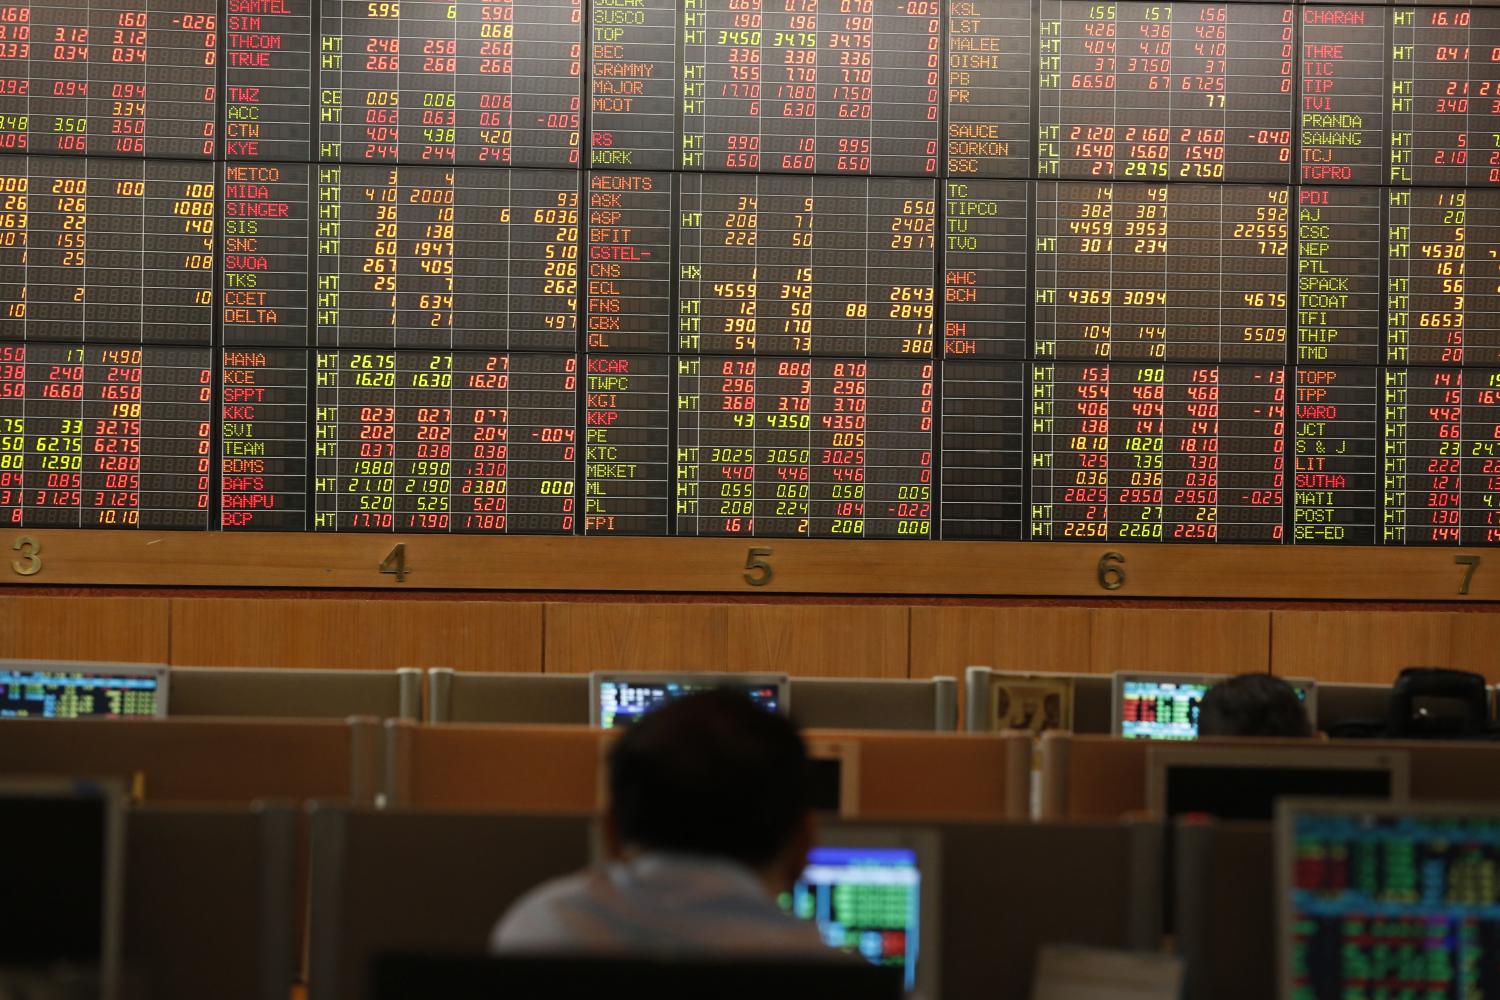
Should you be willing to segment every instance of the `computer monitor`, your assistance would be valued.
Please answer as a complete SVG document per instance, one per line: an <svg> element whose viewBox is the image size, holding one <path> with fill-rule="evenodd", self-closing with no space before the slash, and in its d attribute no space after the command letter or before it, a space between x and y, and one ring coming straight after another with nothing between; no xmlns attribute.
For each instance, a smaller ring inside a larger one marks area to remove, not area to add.
<svg viewBox="0 0 1500 1000"><path fill-rule="evenodd" d="M901 1000L902 981L896 971L849 962L777 958L773 956L712 959L692 957L628 959L573 955L482 957L446 955L384 955L376 958L370 971L371 988L362 1000L593 1000L612 996L650 998L654 1000L842 1000Z"/></svg>
<svg viewBox="0 0 1500 1000"><path fill-rule="evenodd" d="M0 857L5 865L0 887L0 996L84 996L112 1000L118 995L123 863L123 792L116 783L14 779L0 783Z"/></svg>
<svg viewBox="0 0 1500 1000"><path fill-rule="evenodd" d="M1207 675L1156 673L1121 673L1114 674L1113 720L1114 734L1125 738L1190 740L1197 738L1198 712L1203 696L1212 685L1224 679L1226 675Z"/></svg>
<svg viewBox="0 0 1500 1000"><path fill-rule="evenodd" d="M1282 1000L1340 1000L1353 996L1487 997L1500 995L1500 914L1493 874L1500 862L1500 809L1473 805L1383 804L1294 799L1281 802L1278 812L1276 853L1279 993Z"/></svg>
<svg viewBox="0 0 1500 1000"><path fill-rule="evenodd" d="M859 814L859 768L860 746L856 740L811 739L806 741L808 754L808 800L813 810L852 819Z"/></svg>
<svg viewBox="0 0 1500 1000"><path fill-rule="evenodd" d="M975 707L980 710L974 729L978 731L1017 731L1037 734L1049 731L1073 731L1075 681L1071 675L1052 673L989 671L980 672L970 667L970 696L976 698Z"/></svg>
<svg viewBox="0 0 1500 1000"><path fill-rule="evenodd" d="M936 1000L939 994L939 851L936 833L929 830L828 825L824 828L800 879L781 903L796 916L816 921L827 944L862 957L872 964L900 968L907 991L915 996Z"/></svg>
<svg viewBox="0 0 1500 1000"><path fill-rule="evenodd" d="M1277 799L1294 796L1340 797L1401 801L1408 795L1410 764L1406 751L1333 748L1325 745L1267 746L1248 743L1241 745L1162 746L1150 748L1147 755L1147 803L1153 815L1163 818L1200 814L1227 820L1272 820Z"/></svg>
<svg viewBox="0 0 1500 1000"><path fill-rule="evenodd" d="M590 724L607 729L630 725L648 711L666 702L690 693L720 688L742 691L754 701L769 710L786 715L789 711L789 680L786 674L597 672L590 675Z"/></svg>
<svg viewBox="0 0 1500 1000"><path fill-rule="evenodd" d="M87 717L123 717L164 718L167 714L170 672L166 665L87 662L0 660L0 717L80 718Z"/></svg>
<svg viewBox="0 0 1500 1000"><path fill-rule="evenodd" d="M1227 675L1117 672L1114 676L1113 712L1113 734L1124 738L1168 740L1192 740L1198 738L1198 715L1204 694L1216 683L1228 679ZM1310 722L1316 724L1316 680L1309 678L1284 678L1302 700Z"/></svg>

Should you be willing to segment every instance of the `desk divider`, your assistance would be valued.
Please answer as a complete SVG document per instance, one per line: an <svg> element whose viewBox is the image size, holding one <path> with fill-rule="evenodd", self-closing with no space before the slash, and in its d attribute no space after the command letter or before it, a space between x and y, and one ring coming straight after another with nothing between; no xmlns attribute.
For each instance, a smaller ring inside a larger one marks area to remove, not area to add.
<svg viewBox="0 0 1500 1000"><path fill-rule="evenodd" d="M215 667L172 667L168 716L212 718L238 717L343 719L352 716L420 720L422 712L422 671L412 668L381 670Z"/></svg>
<svg viewBox="0 0 1500 1000"><path fill-rule="evenodd" d="M1184 961L1186 977L1184 1000L1264 1000L1276 994L1273 824L1252 822L1179 822L1175 829L1175 881L1176 945Z"/></svg>
<svg viewBox="0 0 1500 1000"><path fill-rule="evenodd" d="M1042 819L1113 819L1147 810L1147 763L1149 751L1163 742L1065 733L1046 733L1042 740ZM1313 753L1325 750L1404 751L1410 762L1409 797L1414 801L1500 801L1500 743L1445 741L1246 739L1242 740L1201 740L1177 745L1188 747L1199 746L1294 747Z"/></svg>
<svg viewBox="0 0 1500 1000"><path fill-rule="evenodd" d="M481 952L496 921L518 898L545 881L581 869L592 861L594 820L588 815L529 816L457 811L382 810L316 806L311 813L312 865L308 979L310 1000L366 1000L367 962L385 950Z"/></svg>
<svg viewBox="0 0 1500 1000"><path fill-rule="evenodd" d="M436 667L428 670L429 699L427 721L434 723L556 724L588 725L589 679L588 674L480 673Z"/></svg>
<svg viewBox="0 0 1500 1000"><path fill-rule="evenodd" d="M312 814L313 858L311 1000L362 1000L366 961L382 950L398 949L478 952L505 909L539 883L584 867L594 855L592 819L586 815L534 816L442 810L382 810L329 808ZM1159 944L1162 877L1162 827L1155 823L918 822L840 822L840 827L931 831L937 843L938 939L924 946L928 959L942 962L943 996L953 1000L1028 1000L1037 948L1050 942L1153 951Z"/></svg>
<svg viewBox="0 0 1500 1000"><path fill-rule="evenodd" d="M183 805L141 807L127 813L124 995L132 1000L167 998L212 998L216 1000L286 1000L297 961L305 896L297 896L297 836L299 813L289 804L253 804L247 807Z"/></svg>
<svg viewBox="0 0 1500 1000"><path fill-rule="evenodd" d="M943 995L950 1000L1029 1000L1038 948L1051 943L1152 951L1158 949L1162 901L1162 826L1151 822L1007 823L948 823L938 826L942 856L942 929Z"/></svg>
<svg viewBox="0 0 1500 1000"><path fill-rule="evenodd" d="M420 726L392 719L385 725L386 803L396 807L471 809L542 813L591 813L597 808L601 754L607 731L582 726L449 724Z"/></svg>
<svg viewBox="0 0 1500 1000"><path fill-rule="evenodd" d="M374 718L357 717L342 721L246 719L0 719L0 775L112 776L140 789L146 802L249 802L260 799L372 802L382 779L379 770L379 724Z"/></svg>
<svg viewBox="0 0 1500 1000"><path fill-rule="evenodd" d="M602 762L609 731L577 726L440 725L422 727L395 720L386 723L386 801L393 806L497 810L547 813L592 812L602 803ZM880 732L861 730L808 730L805 736L810 744L834 742L859 745L857 812L863 818L936 819L1021 819L1029 815L1031 739L1019 734L986 735Z"/></svg>

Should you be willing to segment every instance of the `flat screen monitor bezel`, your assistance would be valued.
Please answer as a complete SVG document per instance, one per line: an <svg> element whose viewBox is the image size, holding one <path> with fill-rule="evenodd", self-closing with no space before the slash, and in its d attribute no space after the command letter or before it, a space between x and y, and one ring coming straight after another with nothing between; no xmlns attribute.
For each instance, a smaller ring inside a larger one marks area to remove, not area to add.
<svg viewBox="0 0 1500 1000"><path fill-rule="evenodd" d="M69 799L86 798L100 800L104 812L103 873L98 994L99 1000L118 1000L121 993L120 982L123 940L125 845L125 794L121 782L111 779L89 779L67 780L44 778L0 778L0 798L25 799Z"/></svg>
<svg viewBox="0 0 1500 1000"><path fill-rule="evenodd" d="M1383 748L1346 748L1308 741L1302 745L1283 744L1269 747L1253 739L1236 744L1225 743L1206 744L1198 742L1156 741L1147 750L1146 773L1147 810L1154 817L1166 820L1168 771L1175 767L1190 767L1251 770L1256 769L1340 770L1386 772L1390 777L1390 802L1405 802L1410 794L1410 756L1406 751ZM1385 802L1378 799L1349 799L1344 801Z"/></svg>
<svg viewBox="0 0 1500 1000"><path fill-rule="evenodd" d="M0 659L0 672L30 673L92 676L100 678L150 676L157 680L153 716L130 716L127 718L150 718L163 719L168 717L170 696L170 667L164 664L123 663L88 661L58 661L15 659ZM77 718L106 718L102 714Z"/></svg>
<svg viewBox="0 0 1500 1000"><path fill-rule="evenodd" d="M838 805L836 815L845 820L857 819L859 813L860 757L860 743L855 739L805 738L809 761L837 762L839 771Z"/></svg>

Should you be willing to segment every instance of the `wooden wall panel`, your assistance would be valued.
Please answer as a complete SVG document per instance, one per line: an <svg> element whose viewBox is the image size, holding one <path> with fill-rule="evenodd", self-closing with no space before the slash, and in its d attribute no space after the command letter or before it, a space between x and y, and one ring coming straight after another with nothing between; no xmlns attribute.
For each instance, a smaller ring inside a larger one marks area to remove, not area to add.
<svg viewBox="0 0 1500 1000"><path fill-rule="evenodd" d="M624 604L582 602L545 605L544 670L549 673L584 673L596 670L727 670L727 607L719 605L650 603Z"/></svg>
<svg viewBox="0 0 1500 1000"><path fill-rule="evenodd" d="M461 670L532 672L541 670L542 605L529 603L426 600L316 600L176 598L171 601L171 663L184 666L238 666L383 669L443 666Z"/></svg>
<svg viewBox="0 0 1500 1000"><path fill-rule="evenodd" d="M549 604L546 609L546 672L575 673L599 669L776 671L808 676L907 677L909 609L900 606L647 604Z"/></svg>
<svg viewBox="0 0 1500 1000"><path fill-rule="evenodd" d="M962 680L965 668L974 664L1000 669L1057 672L1085 672L1089 671L1092 612L1085 608L1026 607L968 608L959 607L913 607L911 614L911 677L954 676Z"/></svg>
<svg viewBox="0 0 1500 1000"><path fill-rule="evenodd" d="M1449 665L1455 668L1483 673L1490 683L1500 682L1500 613L1487 612L1456 613L1450 616L1452 621L1452 646Z"/></svg>
<svg viewBox="0 0 1500 1000"><path fill-rule="evenodd" d="M1367 611L1340 610L1332 611L1278 611L1272 613L1272 671L1283 676L1311 676L1323 681L1389 683L1400 669L1407 666L1452 666L1454 614L1437 612Z"/></svg>
<svg viewBox="0 0 1500 1000"><path fill-rule="evenodd" d="M461 670L585 672L596 668L782 670L801 675L896 677L960 676L968 664L1049 671L1106 672L1117 669L1254 671L1269 667L1283 675L1312 675L1324 680L1387 683L1402 665L1435 665L1474 670L1500 683L1500 610L1460 612L1344 609L1271 611L1201 608L1012 606L992 607L751 603L541 603L498 601L318 599L61 595L0 597L0 655L70 659L106 659L186 665L340 667L450 666Z"/></svg>
<svg viewBox="0 0 1500 1000"><path fill-rule="evenodd" d="M776 671L803 676L901 678L909 676L909 608L897 606L844 606L830 605L796 606L761 604L731 606L728 617L729 663L732 669L750 671Z"/></svg>
<svg viewBox="0 0 1500 1000"><path fill-rule="evenodd" d="M164 598L138 597L90 597L76 596L12 597L0 597L0 655L9 658L35 658L69 660L98 660L122 662L167 662L169 647L169 601Z"/></svg>
<svg viewBox="0 0 1500 1000"><path fill-rule="evenodd" d="M1091 632L1091 665L1094 672L1106 673L1121 670L1150 670L1176 672L1243 673L1268 671L1270 662L1270 612L1250 610L1202 610L1180 609L1095 609Z"/></svg>

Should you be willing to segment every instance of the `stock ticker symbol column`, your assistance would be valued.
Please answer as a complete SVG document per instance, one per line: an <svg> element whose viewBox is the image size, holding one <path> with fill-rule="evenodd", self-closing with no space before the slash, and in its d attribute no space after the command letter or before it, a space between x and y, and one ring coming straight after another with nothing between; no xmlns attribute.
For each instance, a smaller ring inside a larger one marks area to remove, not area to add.
<svg viewBox="0 0 1500 1000"><path fill-rule="evenodd" d="M300 163L308 158L312 129L308 114L313 62L310 4L316 0L226 0L225 48L224 151L226 159Z"/></svg>
<svg viewBox="0 0 1500 1000"><path fill-rule="evenodd" d="M677 33L677 0L592 0L589 30L590 167L641 170L667 170L675 167L675 123L678 98Z"/></svg>
<svg viewBox="0 0 1500 1000"><path fill-rule="evenodd" d="M1320 184L1332 183L1381 184L1384 178L1386 113L1384 42L1388 12L1385 8L1308 4L1301 9L1302 30L1299 177L1304 182Z"/></svg>
<svg viewBox="0 0 1500 1000"><path fill-rule="evenodd" d="M1380 259L1369 250L1383 243L1380 188L1330 184L1300 186L1297 190L1296 378L1293 428L1294 476L1292 541L1296 544L1373 544L1376 539L1380 404L1381 315L1384 304L1380 286Z"/></svg>
<svg viewBox="0 0 1500 1000"><path fill-rule="evenodd" d="M301 349L264 349L241 347L222 350L221 394L223 411L220 415L222 440L219 466L222 528L297 531L306 530L307 414L308 403L307 378L308 351Z"/></svg>
<svg viewBox="0 0 1500 1000"><path fill-rule="evenodd" d="M587 175L585 337L585 425L583 530L587 533L667 534L670 487L670 347L672 312L672 174L590 171Z"/></svg>

